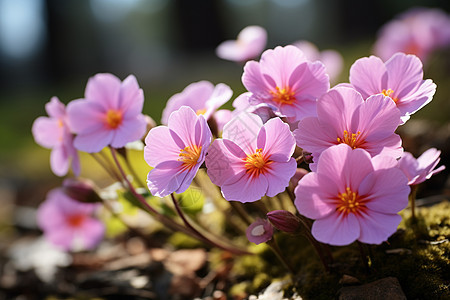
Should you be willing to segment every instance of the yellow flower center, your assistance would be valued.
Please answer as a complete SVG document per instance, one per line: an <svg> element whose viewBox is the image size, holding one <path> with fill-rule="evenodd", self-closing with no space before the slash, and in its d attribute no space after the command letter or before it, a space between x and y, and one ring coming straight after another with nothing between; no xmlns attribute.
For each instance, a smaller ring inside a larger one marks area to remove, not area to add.
<svg viewBox="0 0 450 300"><path fill-rule="evenodd" d="M106 122L107 126L111 129L115 129L121 125L123 119L122 114L122 112L117 110L111 109L107 111L106 116Z"/></svg>
<svg viewBox="0 0 450 300"><path fill-rule="evenodd" d="M366 209L366 205L364 203L364 199L357 194L359 193L351 191L350 187L347 187L345 192L338 195L337 211L346 214L352 213L357 214L365 210Z"/></svg>
<svg viewBox="0 0 450 300"><path fill-rule="evenodd" d="M294 103L296 100L294 93L289 87L286 87L281 89L278 87L276 87L276 90L271 90L270 93L273 97L272 100L277 103L290 105Z"/></svg>
<svg viewBox="0 0 450 300"><path fill-rule="evenodd" d="M201 109L198 109L196 112L197 115L202 115L206 113L207 109L205 108Z"/></svg>
<svg viewBox="0 0 450 300"><path fill-rule="evenodd" d="M198 160L200 156L202 147L200 146L193 145L192 147L188 146L184 147L186 148L180 150L179 157L178 161L182 161L183 163L183 170L189 169L189 170L193 168L197 163Z"/></svg>
<svg viewBox="0 0 450 300"><path fill-rule="evenodd" d="M359 130L356 134L354 133L350 133L346 130L344 130L343 136L342 138L338 137L337 140L338 143L344 143L348 145L353 149L360 148L364 142L364 141L361 140L360 137L361 132Z"/></svg>
<svg viewBox="0 0 450 300"><path fill-rule="evenodd" d="M394 91L391 89L385 90L387 89L383 89L381 93L385 96L389 97L396 103L398 102L398 98L394 97L393 96Z"/></svg>
<svg viewBox="0 0 450 300"><path fill-rule="evenodd" d="M262 153L262 149L256 149L255 153L247 155L248 156L244 159L245 163L245 167L248 173L252 176L258 176L266 171L268 164L269 166L272 162L268 156L267 156Z"/></svg>

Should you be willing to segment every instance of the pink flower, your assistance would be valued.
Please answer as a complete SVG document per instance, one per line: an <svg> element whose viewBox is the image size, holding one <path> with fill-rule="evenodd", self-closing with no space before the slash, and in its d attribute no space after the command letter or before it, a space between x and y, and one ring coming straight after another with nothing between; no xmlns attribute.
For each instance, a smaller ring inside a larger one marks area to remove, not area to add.
<svg viewBox="0 0 450 300"><path fill-rule="evenodd" d="M267 33L265 29L259 26L248 26L243 29L238 35L237 40L230 40L222 42L217 48L216 51L217 56L223 59L238 62L244 62L255 58L259 56L264 49L266 45L267 39Z"/></svg>
<svg viewBox="0 0 450 300"><path fill-rule="evenodd" d="M147 163L155 168L148 173L147 183L150 191L153 195L160 197L166 196L174 192L181 193L185 191L189 186L203 162L212 139L212 134L203 115L198 115L189 107L184 106L171 114L168 121L168 126L159 126L154 128L150 131L145 139L144 158Z"/></svg>
<svg viewBox="0 0 450 300"><path fill-rule="evenodd" d="M306 118L300 121L298 127L294 132L298 146L311 153L315 163L309 166L314 169L321 153L331 146L343 143L349 145L352 149L361 148L367 151L372 156L380 154L397 158L402 156L401 137L394 133L400 122L400 113L391 99L382 95L370 96L365 102L360 94L353 89L345 87L335 87L319 99L317 109L317 117Z"/></svg>
<svg viewBox="0 0 450 300"><path fill-rule="evenodd" d="M440 9L418 8L413 8L395 18L395 19L387 23L380 29L378 38L374 46L374 53L385 61L398 52L403 52L409 54L413 54L419 57L425 64L431 53L435 50L446 47L450 45L450 16Z"/></svg>
<svg viewBox="0 0 450 300"><path fill-rule="evenodd" d="M304 54L309 61L321 61L325 65L326 71L330 78L330 82L336 82L339 76L342 71L344 64L343 58L341 54L334 50L327 50L319 51L317 47L312 43L303 39L292 44L294 46L300 49Z"/></svg>
<svg viewBox="0 0 450 300"><path fill-rule="evenodd" d="M162 114L162 123L167 124L170 114L183 106L189 106L198 114L204 114L206 121L215 113L217 109L228 101L231 97L233 93L230 87L222 83L220 83L214 87L213 83L206 81L201 81L192 83L185 88L182 92L174 95L169 99Z"/></svg>
<svg viewBox="0 0 450 300"><path fill-rule="evenodd" d="M119 148L124 146L128 143L138 140L144 135L146 128L146 122L142 111L144 98L142 90L139 87L135 77L131 74L122 82L112 74L98 74L88 80L85 93L85 99L80 99L72 101L68 106L67 111L70 125L73 132L77 134L74 141L75 148L90 153L97 152L109 145L115 148Z"/></svg>
<svg viewBox="0 0 450 300"><path fill-rule="evenodd" d="M316 115L316 105L317 99L329 89L329 79L324 66L321 62L309 62L301 50L293 46L288 46L284 47L277 47L272 50L266 50L262 55L260 62L250 61L245 64L242 81L247 90L252 93L250 100L251 104L267 103L276 108L281 115L287 117L292 121L300 120L305 117Z"/></svg>
<svg viewBox="0 0 450 300"><path fill-rule="evenodd" d="M408 185L415 185L423 182L428 179L435 174L440 172L445 169L445 166L443 165L436 169L435 169L440 160L441 151L434 148L430 148L422 154L419 158L415 159L411 153L405 152L401 158L398 163L399 168L402 170L409 180Z"/></svg>
<svg viewBox="0 0 450 300"><path fill-rule="evenodd" d="M50 101L45 106L47 113L50 117L39 117L33 122L32 131L36 143L46 148L52 149L50 159L51 168L54 174L58 176L62 176L66 175L71 164L74 175L78 176L80 172L80 164L78 154L73 144L73 136L68 125L66 110L64 104L60 102L57 97L52 97Z"/></svg>
<svg viewBox="0 0 450 300"><path fill-rule="evenodd" d="M259 117L253 114L242 113L225 125L223 133L223 139L216 139L211 146L206 159L207 172L212 182L221 187L222 193L225 199L230 201L251 202L259 200L264 195L271 197L283 192L288 185L291 177L296 173L296 160L291 157L295 148L295 140L287 125L278 118L271 119L264 125Z"/></svg>
<svg viewBox="0 0 450 300"><path fill-rule="evenodd" d="M369 153L362 149L353 149L347 145L336 145L324 151L320 157L318 164L317 171L306 174L300 181L295 191L295 204L298 210L302 215L315 220L312 227L312 234L318 241L334 245L347 245L357 240L364 243L373 244L380 244L396 231L401 218L397 213L406 207L408 203L408 195L410 191L405 175L396 167L397 161L390 157L377 156L372 159Z"/></svg>
<svg viewBox="0 0 450 300"><path fill-rule="evenodd" d="M272 239L273 233L273 227L269 221L261 219L257 219L248 227L246 231L246 235L249 241L258 245L259 244L266 242Z"/></svg>
<svg viewBox="0 0 450 300"><path fill-rule="evenodd" d="M373 56L359 59L351 66L350 73L350 82L355 89L362 94L365 99L372 95L378 94L382 94L391 98L396 104L402 115L402 122L405 123L410 117L410 115L414 113L431 101L436 89L436 85L429 79L423 81L423 69L422 64L416 56L397 53L384 63L380 58Z"/></svg>
<svg viewBox="0 0 450 300"><path fill-rule="evenodd" d="M105 231L103 223L91 216L98 205L78 202L67 196L60 187L49 192L45 201L38 207L37 219L39 227L43 230L45 238L55 245L60 247L65 250L85 250L94 248L102 239Z"/></svg>

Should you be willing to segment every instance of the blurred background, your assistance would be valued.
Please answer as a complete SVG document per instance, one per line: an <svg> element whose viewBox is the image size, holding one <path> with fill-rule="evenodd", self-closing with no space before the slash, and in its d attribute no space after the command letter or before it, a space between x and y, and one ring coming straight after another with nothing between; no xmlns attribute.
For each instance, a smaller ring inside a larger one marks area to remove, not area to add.
<svg viewBox="0 0 450 300"><path fill-rule="evenodd" d="M58 185L62 180L52 174L48 163L50 151L35 144L31 134L32 123L38 116L46 115L44 106L52 96L58 96L63 103L82 97L88 78L99 72L110 72L123 79L130 74L136 75L145 96L144 112L159 122L162 110L167 100L190 83L206 79L216 84L222 82L231 86L234 91L233 99L245 90L241 82L242 65L219 59L215 54L215 49L222 41L235 38L241 29L249 25L259 25L267 29L268 35L267 49L301 40L308 40L316 44L319 49L335 49L343 55L345 64L339 82L347 82L349 66L358 58L370 55L380 27L400 13L417 6L439 8L449 14L450 0L385 0L375 1L339 0L152 0L0 0L0 198L3 204L12 202L21 205L36 205L42 201L50 188ZM450 62L448 49L434 54L425 70L425 78L430 78L439 85L434 101L411 118L417 121L404 129L412 137L404 141L406 148L417 156L430 146L446 151L448 146L450 103L449 76ZM443 172L438 179L441 187L449 174ZM442 163L449 165L448 152L444 153ZM440 138L431 138L438 133Z"/></svg>

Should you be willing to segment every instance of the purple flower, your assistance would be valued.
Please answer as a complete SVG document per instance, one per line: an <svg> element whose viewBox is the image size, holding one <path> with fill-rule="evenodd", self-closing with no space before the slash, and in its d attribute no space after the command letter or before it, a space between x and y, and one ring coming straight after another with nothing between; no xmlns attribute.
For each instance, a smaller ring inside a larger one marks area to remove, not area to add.
<svg viewBox="0 0 450 300"><path fill-rule="evenodd" d="M204 115L206 120L207 120L215 113L217 109L228 101L231 97L233 93L230 87L222 83L215 86L210 82L206 81L201 81L192 83L185 88L182 92L174 95L169 99L165 108L162 114L162 123L167 124L170 114L177 110L182 106L189 106L198 114Z"/></svg>
<svg viewBox="0 0 450 300"><path fill-rule="evenodd" d="M445 169L445 166L443 165L436 169L435 169L440 160L441 151L434 148L431 148L426 151L419 157L416 160L411 153L405 151L398 163L399 168L402 170L409 180L408 185L415 185L423 182L428 179L435 174L440 172Z"/></svg>
<svg viewBox="0 0 450 300"><path fill-rule="evenodd" d="M160 197L166 196L174 192L181 193L185 191L189 186L205 159L206 154L212 138L211 132L203 115L198 115L189 107L184 106L172 113L168 120L168 126L159 126L154 128L150 131L145 139L144 158L147 163L154 168L148 174L147 182L150 192L154 195Z"/></svg>
<svg viewBox="0 0 450 300"><path fill-rule="evenodd" d="M225 199L230 201L251 202L259 200L264 195L271 197L283 192L288 185L291 177L296 173L296 160L291 157L295 148L295 140L287 125L278 118L271 119L264 125L259 117L253 114L242 113L225 125L223 133L223 139L216 139L210 147L206 160L207 172L212 182L221 187L222 193Z"/></svg>
<svg viewBox="0 0 450 300"><path fill-rule="evenodd" d="M423 81L423 69L421 61L415 55L407 55L403 53L397 53L384 63L379 57L372 56L359 59L351 66L350 73L350 83L357 91L361 93L364 99L376 94L382 94L391 98L396 104L402 115L402 122L405 123L410 117L410 115L414 113L431 101L436 89L436 85L429 79Z"/></svg>
<svg viewBox="0 0 450 300"><path fill-rule="evenodd" d="M139 87L135 77L131 74L122 82L112 74L98 74L88 80L85 93L85 99L80 99L72 101L67 108L69 123L73 132L77 134L74 141L75 147L80 150L91 153L98 152L109 145L115 148L120 148L131 142L138 140L145 134L146 126L146 121L142 111L144 98L142 90Z"/></svg>
<svg viewBox="0 0 450 300"><path fill-rule="evenodd" d="M71 164L74 175L78 176L80 172L80 164L78 154L73 144L73 136L67 122L67 116L65 107L63 103L61 103L57 97L53 97L45 106L47 113L50 117L39 117L33 122L32 131L36 143L46 148L52 149L50 159L50 165L52 170L55 175L60 176L66 175Z"/></svg>
<svg viewBox="0 0 450 300"><path fill-rule="evenodd" d="M450 44L450 19L449 15L440 9L418 8L413 8L395 18L395 19L387 23L380 29L378 38L374 46L374 53L385 61L398 52L403 52L409 54L413 54L417 56L425 63L426 63L430 55L434 50L446 47Z"/></svg>
<svg viewBox="0 0 450 300"><path fill-rule="evenodd" d="M295 204L298 210L302 215L315 220L312 227L312 234L318 241L334 245L347 245L357 240L364 243L373 244L380 244L396 231L401 219L398 213L408 205L408 195L410 191L405 175L396 167L397 161L390 157L378 156L371 158L370 154L362 149L353 149L347 145L336 145L324 151L320 157L317 168L317 172L308 173L300 180L295 192L296 197Z"/></svg>
<svg viewBox="0 0 450 300"><path fill-rule="evenodd" d="M60 187L49 192L45 201L38 207L37 220L39 227L43 230L45 238L55 245L67 251L71 250L92 249L102 240L105 229L103 223L91 216L97 207L96 204L78 202L67 196Z"/></svg>
<svg viewBox="0 0 450 300"><path fill-rule="evenodd" d="M261 103L266 103L276 108L282 116L288 117L292 122L310 116L316 116L316 99L329 90L329 78L325 71L324 65L320 62L309 62L301 50L293 46L287 46L285 47L277 47L272 50L266 50L262 55L260 62L250 61L245 64L242 81L247 90L252 93L250 99L250 103L254 105Z"/></svg>
<svg viewBox="0 0 450 300"><path fill-rule="evenodd" d="M273 228L271 224L267 220L261 219L257 219L247 228L246 233L246 235L249 241L258 245L259 244L266 242L272 239L273 233Z"/></svg>
<svg viewBox="0 0 450 300"><path fill-rule="evenodd" d="M371 96L365 102L360 94L353 89L345 87L335 87L319 99L317 109L317 117L306 118L300 121L298 127L294 132L298 146L313 154L314 163L309 166L314 169L321 153L331 146L343 143L349 145L352 149L361 148L367 150L371 156L381 154L397 158L402 156L401 137L394 133L400 122L400 113L391 99L382 95Z"/></svg>
<svg viewBox="0 0 450 300"><path fill-rule="evenodd" d="M255 58L259 56L264 49L266 45L267 39L267 33L265 29L259 26L248 26L243 29L238 35L237 40L230 40L222 42L217 48L216 51L217 56L223 59L238 62L244 62Z"/></svg>
<svg viewBox="0 0 450 300"><path fill-rule="evenodd" d="M303 39L292 44L294 46L300 49L304 54L309 61L321 61L325 65L326 71L330 78L330 82L335 82L342 71L344 64L343 58L341 54L334 50L329 50L319 51L317 47L312 43Z"/></svg>

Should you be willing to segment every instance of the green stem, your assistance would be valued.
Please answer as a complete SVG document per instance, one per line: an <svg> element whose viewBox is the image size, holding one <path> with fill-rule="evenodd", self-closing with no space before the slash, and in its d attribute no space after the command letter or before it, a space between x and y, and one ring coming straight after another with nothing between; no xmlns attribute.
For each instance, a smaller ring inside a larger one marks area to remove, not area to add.
<svg viewBox="0 0 450 300"><path fill-rule="evenodd" d="M271 248L271 249L276 256L283 265L291 274L291 275L295 275L296 271L292 268L291 264L288 263L281 251L276 241L274 235L273 238L265 243Z"/></svg>
<svg viewBox="0 0 450 300"><path fill-rule="evenodd" d="M199 239L213 246L232 253L241 255L244 254L251 254L251 253L245 250L239 249L235 247L229 247L221 244L212 240L196 229L189 221L184 214L180 207L178 202L175 198L175 197L172 192L171 197L172 201L177 212L177 213L182 220L186 227L191 230L192 233Z"/></svg>
<svg viewBox="0 0 450 300"><path fill-rule="evenodd" d="M410 186L411 190L409 195L409 199L411 208L411 217L414 222L416 220L415 207L415 202L417 191L417 185L412 185Z"/></svg>

